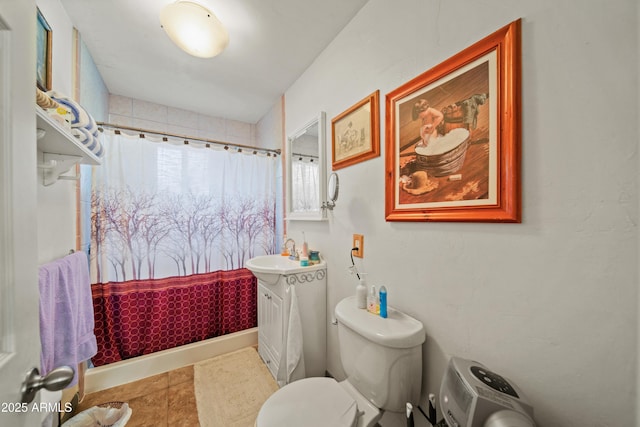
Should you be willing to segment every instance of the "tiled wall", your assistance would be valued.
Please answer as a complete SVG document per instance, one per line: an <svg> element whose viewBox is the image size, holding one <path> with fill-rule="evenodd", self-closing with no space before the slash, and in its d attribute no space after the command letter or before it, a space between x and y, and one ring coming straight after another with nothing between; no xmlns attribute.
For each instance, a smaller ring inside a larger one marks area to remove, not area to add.
<svg viewBox="0 0 640 427"><path fill-rule="evenodd" d="M117 125L126 126L169 133L253 146L258 145L256 139L256 125L244 122L222 118L209 116L181 109L117 95L110 95L109 106L109 123Z"/></svg>

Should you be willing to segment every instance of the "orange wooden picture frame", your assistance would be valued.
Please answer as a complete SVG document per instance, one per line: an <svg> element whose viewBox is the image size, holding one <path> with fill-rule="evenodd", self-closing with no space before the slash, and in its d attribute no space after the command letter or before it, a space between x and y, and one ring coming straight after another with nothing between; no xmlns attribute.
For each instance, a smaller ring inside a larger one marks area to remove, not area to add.
<svg viewBox="0 0 640 427"><path fill-rule="evenodd" d="M334 118L331 123L332 135L332 170L336 170L376 157L380 156L379 115L379 89Z"/></svg>
<svg viewBox="0 0 640 427"><path fill-rule="evenodd" d="M38 7L37 10L37 32L36 36L37 42L37 55L36 84L38 88L45 92L52 89L52 30Z"/></svg>
<svg viewBox="0 0 640 427"><path fill-rule="evenodd" d="M385 215L387 221L521 222L521 21L516 20L392 91L386 95Z"/></svg>

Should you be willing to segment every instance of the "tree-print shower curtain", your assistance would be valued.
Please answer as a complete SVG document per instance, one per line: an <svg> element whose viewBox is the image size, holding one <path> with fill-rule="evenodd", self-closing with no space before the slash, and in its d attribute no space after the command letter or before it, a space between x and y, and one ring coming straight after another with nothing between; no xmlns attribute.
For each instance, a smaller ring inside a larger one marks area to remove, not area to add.
<svg viewBox="0 0 640 427"><path fill-rule="evenodd" d="M92 361L97 366L253 327L257 324L255 277L244 267L244 262L254 256L275 252L275 208L277 159L273 156L239 152L235 149L214 148L181 141L166 141L106 133L101 137L105 148L103 164L93 169L92 198L92 240L90 252L93 296L98 353Z"/></svg>

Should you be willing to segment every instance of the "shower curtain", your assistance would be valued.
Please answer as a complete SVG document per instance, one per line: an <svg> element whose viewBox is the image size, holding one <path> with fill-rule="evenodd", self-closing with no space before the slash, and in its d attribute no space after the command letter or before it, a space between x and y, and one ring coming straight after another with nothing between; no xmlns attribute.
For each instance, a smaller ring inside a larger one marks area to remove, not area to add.
<svg viewBox="0 0 640 427"><path fill-rule="evenodd" d="M155 141L149 136L132 140L129 136L106 133L101 137L106 153L102 165L93 169L92 197L92 241L90 253L93 296L98 353L92 361L97 366L253 327L257 325L256 285L254 276L243 267L246 260L254 256L275 252L275 208L277 159L273 156L240 153L232 149L216 149L192 142L187 145L182 141Z"/></svg>

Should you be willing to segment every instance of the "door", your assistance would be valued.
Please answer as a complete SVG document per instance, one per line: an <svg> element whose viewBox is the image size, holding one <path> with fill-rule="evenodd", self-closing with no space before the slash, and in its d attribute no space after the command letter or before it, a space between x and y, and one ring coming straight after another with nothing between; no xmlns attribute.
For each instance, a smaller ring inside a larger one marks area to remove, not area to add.
<svg viewBox="0 0 640 427"><path fill-rule="evenodd" d="M40 426L42 414L38 406L32 406L39 398L27 406L21 404L20 388L28 370L40 366L39 314L37 272L37 238L35 210L37 206L36 167L37 161L34 100L35 64L35 24L36 10L34 1L0 0L0 425L16 427Z"/></svg>

